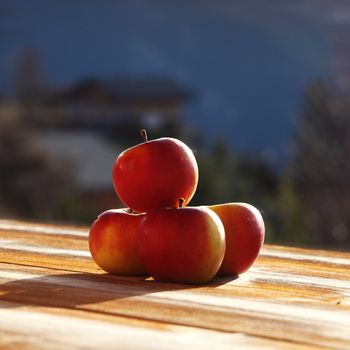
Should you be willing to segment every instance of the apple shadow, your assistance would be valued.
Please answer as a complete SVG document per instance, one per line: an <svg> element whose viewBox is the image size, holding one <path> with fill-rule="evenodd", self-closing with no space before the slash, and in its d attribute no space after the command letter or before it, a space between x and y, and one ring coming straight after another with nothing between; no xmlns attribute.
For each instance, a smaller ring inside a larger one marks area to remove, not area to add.
<svg viewBox="0 0 350 350"><path fill-rule="evenodd" d="M209 286L213 286L212 287L224 285L234 281L238 279L239 277L238 275L235 275L231 276L216 276L207 284L205 285Z"/></svg>
<svg viewBox="0 0 350 350"><path fill-rule="evenodd" d="M144 295L150 295L154 293L169 291L189 290L204 287L210 287L214 288L232 281L237 277L225 278L227 277L215 277L211 282L204 284L177 284L173 283L157 282L150 278L144 277L126 277L107 274L79 273L63 273L23 279L8 282L0 285L0 308L20 307L24 305L29 306L34 306L55 307L72 309L77 308L81 309L83 305L96 304L108 301L123 301Z"/></svg>

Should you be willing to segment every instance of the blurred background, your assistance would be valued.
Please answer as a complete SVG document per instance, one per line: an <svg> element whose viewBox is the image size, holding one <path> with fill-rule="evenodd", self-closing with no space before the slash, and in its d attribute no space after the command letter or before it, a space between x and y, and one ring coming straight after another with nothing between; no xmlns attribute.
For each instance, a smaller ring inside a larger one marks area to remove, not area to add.
<svg viewBox="0 0 350 350"><path fill-rule="evenodd" d="M140 142L139 128L146 128L150 138L169 136L180 138L193 149L200 167L200 183L192 205L238 201L249 202L261 210L266 221L268 242L350 251L350 0L215 0L130 0L126 1L68 0L0 0L0 218L80 224L89 224L101 211L122 206L114 192L111 180L111 170L116 156L124 149Z"/></svg>

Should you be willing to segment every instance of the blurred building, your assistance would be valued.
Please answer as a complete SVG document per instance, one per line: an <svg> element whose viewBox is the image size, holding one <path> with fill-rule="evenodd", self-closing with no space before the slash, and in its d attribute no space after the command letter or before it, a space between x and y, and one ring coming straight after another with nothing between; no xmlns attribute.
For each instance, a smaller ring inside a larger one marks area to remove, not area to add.
<svg viewBox="0 0 350 350"><path fill-rule="evenodd" d="M185 105L193 95L190 91L171 79L147 78L140 79L132 78L118 78L109 80L97 79L86 79L64 88L49 89L45 86L40 90L36 84L35 95L30 91L31 87L26 79L26 84L21 84L21 93L18 97L19 103L12 104L20 116L22 128L27 130L36 146L44 151L49 161L61 166L62 170L70 174L72 193L68 210L68 217L74 217L74 207L80 207L78 216L85 218L107 209L122 206L113 189L111 172L116 156L124 149L140 141L138 130L145 127L153 138L162 135L184 138L189 129L185 126L183 118Z"/></svg>
<svg viewBox="0 0 350 350"><path fill-rule="evenodd" d="M104 135L122 139L142 127L153 131L166 130L168 134L180 136L184 128L183 122L184 106L192 96L191 92L171 79L149 78L138 79L134 78L118 78L109 80L97 79L86 79L63 89L52 91L47 94L37 110L29 116L31 124L45 128L49 127L69 129L89 129Z"/></svg>
<svg viewBox="0 0 350 350"><path fill-rule="evenodd" d="M97 134L90 131L72 131L64 130L56 131L52 130L42 133L38 133L36 140L37 144L44 148L48 157L56 162L69 167L72 178L72 185L75 191L75 194L81 203L86 203L89 208L89 212L94 212L111 208L121 207L121 203L114 192L112 181L112 170L116 157L122 150L121 148L113 147L104 138Z"/></svg>

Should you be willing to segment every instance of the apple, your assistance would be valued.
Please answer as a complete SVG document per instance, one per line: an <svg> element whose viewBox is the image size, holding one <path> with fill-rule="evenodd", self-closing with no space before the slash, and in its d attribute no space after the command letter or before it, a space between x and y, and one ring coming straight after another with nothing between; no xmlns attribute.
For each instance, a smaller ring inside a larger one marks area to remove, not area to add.
<svg viewBox="0 0 350 350"><path fill-rule="evenodd" d="M212 279L217 272L223 259L225 251L225 234L223 225L217 215L209 209L204 207L180 207L178 208L163 208L147 213L142 220L140 226L140 233L138 243L138 250L145 267L147 271L155 280L160 281L184 283L205 283Z"/></svg>
<svg viewBox="0 0 350 350"><path fill-rule="evenodd" d="M224 204L207 206L218 215L224 225L226 238L226 250L224 258L218 274L222 276L239 275L248 270L257 258L264 241L265 231L264 221L258 209L249 204L243 203L228 203Z"/></svg>
<svg viewBox="0 0 350 350"><path fill-rule="evenodd" d="M146 131L142 129L141 132L145 141L122 152L116 159L113 169L113 182L115 190L121 201L131 208L138 211L147 212L162 207L177 207L179 198L184 198L186 205L192 198L196 189L198 181L198 166L195 158L190 148L180 141L176 139L166 137L148 141Z"/></svg>
<svg viewBox="0 0 350 350"><path fill-rule="evenodd" d="M133 214L129 209L115 209L106 211L99 215L92 225L89 234L89 246L92 257L98 266L105 271L113 274L124 275L146 275L145 271L137 250L137 243L139 231L139 225L144 215L143 213Z"/></svg>

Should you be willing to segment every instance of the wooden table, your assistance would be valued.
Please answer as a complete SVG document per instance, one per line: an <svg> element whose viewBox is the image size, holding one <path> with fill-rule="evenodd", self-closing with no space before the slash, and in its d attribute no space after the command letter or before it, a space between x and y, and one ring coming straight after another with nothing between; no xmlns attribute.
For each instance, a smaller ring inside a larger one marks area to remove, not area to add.
<svg viewBox="0 0 350 350"><path fill-rule="evenodd" d="M113 349L318 349L350 349L350 253L327 252L266 245L259 259L251 270L234 280L219 278L209 284L197 286L161 283L141 277L122 277L105 274L91 260L87 245L88 228L76 228L0 220L0 349L68 349L72 348Z"/></svg>

